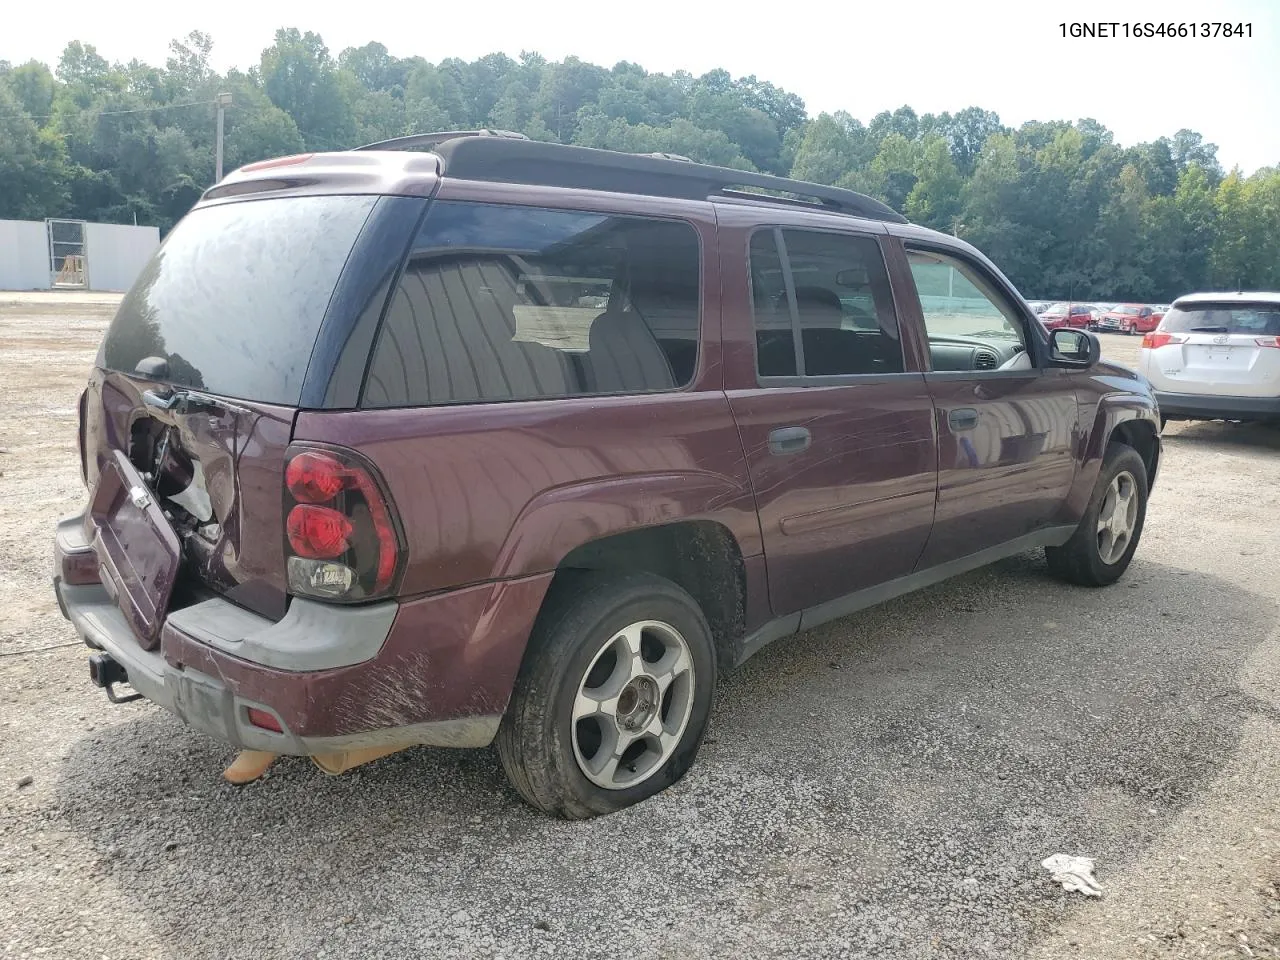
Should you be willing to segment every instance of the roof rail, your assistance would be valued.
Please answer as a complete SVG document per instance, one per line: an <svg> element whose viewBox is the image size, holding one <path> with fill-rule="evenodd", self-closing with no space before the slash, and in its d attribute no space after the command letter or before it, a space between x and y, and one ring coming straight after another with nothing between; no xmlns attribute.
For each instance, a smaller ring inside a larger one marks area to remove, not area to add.
<svg viewBox="0 0 1280 960"><path fill-rule="evenodd" d="M510 182L702 200L720 197L765 202L800 202L819 209L880 221L904 223L908 220L882 202L850 190L769 175L656 156L625 153L523 139L507 139L492 137L462 137L438 142L433 152L442 159L442 175L474 180ZM746 191L769 191L784 198Z"/></svg>
<svg viewBox="0 0 1280 960"><path fill-rule="evenodd" d="M492 129L477 129L475 130L461 130L416 134L393 138L354 148L356 150L403 150L419 147L431 147L452 139L470 137L493 137L509 139L528 140L525 135L517 132Z"/></svg>
<svg viewBox="0 0 1280 960"><path fill-rule="evenodd" d="M473 180L518 183L702 200L713 199L798 205L879 221L906 223L907 219L879 200L850 190L776 176L698 163L682 156L666 153L634 154L531 140L522 134L495 130L470 130L410 135L363 146L360 150L400 150L428 146L441 160L443 175Z"/></svg>

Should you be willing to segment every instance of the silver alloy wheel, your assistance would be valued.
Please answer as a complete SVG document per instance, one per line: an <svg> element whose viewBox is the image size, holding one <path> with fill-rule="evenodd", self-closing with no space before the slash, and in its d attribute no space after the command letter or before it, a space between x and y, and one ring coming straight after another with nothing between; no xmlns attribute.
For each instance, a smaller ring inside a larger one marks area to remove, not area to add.
<svg viewBox="0 0 1280 960"><path fill-rule="evenodd" d="M574 701L571 720L574 755L582 772L591 782L605 789L618 790L636 786L657 772L670 757L683 735L692 711L694 696L694 665L686 639L672 625L658 621L640 621L623 628L604 643L583 674Z"/></svg>
<svg viewBox="0 0 1280 960"><path fill-rule="evenodd" d="M1111 565L1119 561L1130 544L1137 522L1139 504L1136 480L1130 471L1122 471L1114 477L1103 500L1098 517L1097 531L1099 556L1104 564Z"/></svg>

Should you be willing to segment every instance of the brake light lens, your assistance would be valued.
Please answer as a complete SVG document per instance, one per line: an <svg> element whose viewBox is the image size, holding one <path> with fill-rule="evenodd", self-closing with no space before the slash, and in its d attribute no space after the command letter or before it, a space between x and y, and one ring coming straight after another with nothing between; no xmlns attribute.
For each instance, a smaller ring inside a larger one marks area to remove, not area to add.
<svg viewBox="0 0 1280 960"><path fill-rule="evenodd" d="M316 452L305 452L297 455L290 461L286 470L286 484L290 493L300 504L321 504L331 500L346 487L349 479L345 465L332 455Z"/></svg>
<svg viewBox="0 0 1280 960"><path fill-rule="evenodd" d="M352 522L336 509L311 504L300 504L293 507L287 518L287 533L290 546L296 556L312 559L331 559L339 557L349 549L349 539L353 531Z"/></svg>
<svg viewBox="0 0 1280 960"><path fill-rule="evenodd" d="M1154 331L1145 335L1141 343L1141 348L1154 349L1171 344L1179 344L1187 342L1187 337L1160 331Z"/></svg>
<svg viewBox="0 0 1280 960"><path fill-rule="evenodd" d="M305 154L290 155L249 164L239 168L246 172L304 163L314 157L315 153L303 153Z"/></svg>
<svg viewBox="0 0 1280 960"><path fill-rule="evenodd" d="M393 507L372 465L350 450L293 445L290 449L285 471L285 530L289 589L293 594L340 602L360 602L384 596L393 590L404 552Z"/></svg>
<svg viewBox="0 0 1280 960"><path fill-rule="evenodd" d="M1255 343L1260 347L1275 348L1280 348L1280 336L1275 336L1271 337L1261 337L1255 339Z"/></svg>

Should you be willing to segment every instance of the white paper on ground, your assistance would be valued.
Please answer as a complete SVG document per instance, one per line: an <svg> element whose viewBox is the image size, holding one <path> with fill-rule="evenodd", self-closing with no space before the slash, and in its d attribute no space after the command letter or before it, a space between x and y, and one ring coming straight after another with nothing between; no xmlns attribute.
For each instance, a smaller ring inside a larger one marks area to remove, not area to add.
<svg viewBox="0 0 1280 960"><path fill-rule="evenodd" d="M1102 890L1093 875L1095 861L1090 858L1060 854L1055 854L1042 861L1042 866L1051 873L1053 881L1060 883L1065 891L1082 893L1087 896L1102 897Z"/></svg>

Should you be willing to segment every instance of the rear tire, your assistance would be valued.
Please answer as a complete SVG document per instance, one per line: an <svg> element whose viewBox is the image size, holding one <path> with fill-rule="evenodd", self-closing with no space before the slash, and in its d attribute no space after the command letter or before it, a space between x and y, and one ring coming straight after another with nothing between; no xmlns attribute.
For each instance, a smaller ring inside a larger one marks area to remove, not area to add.
<svg viewBox="0 0 1280 960"><path fill-rule="evenodd" d="M711 632L701 609L689 594L671 581L648 573L588 574L559 577L540 614L495 743L500 761L513 787L536 809L572 820L614 812L655 795L680 779L694 762L708 721L716 682L716 658Z"/></svg>
<svg viewBox="0 0 1280 960"><path fill-rule="evenodd" d="M1108 446L1094 491L1080 524L1070 540L1062 546L1045 548L1049 570L1056 576L1068 582L1083 586L1102 587L1116 582L1126 570L1139 543L1145 519L1148 495L1148 480L1144 461L1134 448L1114 441Z"/></svg>

